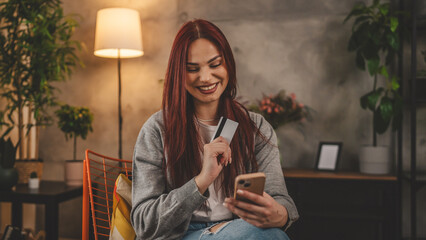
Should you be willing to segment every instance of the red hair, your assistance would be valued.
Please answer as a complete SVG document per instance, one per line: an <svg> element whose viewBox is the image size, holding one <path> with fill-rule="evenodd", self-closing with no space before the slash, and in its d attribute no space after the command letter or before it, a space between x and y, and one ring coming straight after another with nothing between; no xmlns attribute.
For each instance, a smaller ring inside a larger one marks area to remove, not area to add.
<svg viewBox="0 0 426 240"><path fill-rule="evenodd" d="M224 116L238 122L239 126L230 145L232 153L232 163L221 171L223 181L220 185L222 191L229 197L233 192L234 180L238 174L259 170L254 153L254 134L258 132L257 127L250 118L247 109L235 100L236 92L236 70L234 58L229 43L219 28L210 22L198 19L184 24L178 32L172 47L165 78L162 106L165 132L164 137L164 152L167 162L163 165L166 177L172 188L180 187L195 176L199 174L202 168L201 154L202 150L202 142L197 131L196 122L194 115L195 111L191 94L186 91L185 84L187 55L190 44L200 38L205 38L214 44L223 58L229 78L227 86L220 98L219 116Z"/></svg>

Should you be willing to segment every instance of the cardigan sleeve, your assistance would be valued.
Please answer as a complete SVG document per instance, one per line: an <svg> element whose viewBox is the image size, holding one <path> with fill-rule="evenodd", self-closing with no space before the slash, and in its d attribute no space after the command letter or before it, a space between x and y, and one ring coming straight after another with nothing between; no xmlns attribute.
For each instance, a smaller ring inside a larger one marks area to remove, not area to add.
<svg viewBox="0 0 426 240"><path fill-rule="evenodd" d="M162 120L160 111L151 117L144 125L141 130L137 139L133 157L132 200L131 221L136 233L138 239L174 239L182 237L188 227L193 211L199 207L207 198L199 192L194 179L189 181L181 187L167 192L167 181L163 171L162 164L164 155L163 150L162 131L160 119Z"/></svg>
<svg viewBox="0 0 426 240"><path fill-rule="evenodd" d="M259 172L264 172L266 176L265 188L265 192L272 196L275 200L286 208L288 212L288 221L285 227L285 231L294 222L300 217L294 202L288 193L285 182L280 161L279 148L278 150L276 133L270 124L260 115L255 113L251 113L251 117L259 129L262 136L258 134L255 137L255 154L257 162L259 166Z"/></svg>

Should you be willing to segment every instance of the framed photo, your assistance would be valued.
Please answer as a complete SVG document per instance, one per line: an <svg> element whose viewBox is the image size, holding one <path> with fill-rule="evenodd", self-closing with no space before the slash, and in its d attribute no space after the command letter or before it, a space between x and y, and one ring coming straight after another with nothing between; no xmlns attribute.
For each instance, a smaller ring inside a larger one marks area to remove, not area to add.
<svg viewBox="0 0 426 240"><path fill-rule="evenodd" d="M342 142L320 142L319 145L316 162L316 170L327 171L336 171L337 168L342 146Z"/></svg>

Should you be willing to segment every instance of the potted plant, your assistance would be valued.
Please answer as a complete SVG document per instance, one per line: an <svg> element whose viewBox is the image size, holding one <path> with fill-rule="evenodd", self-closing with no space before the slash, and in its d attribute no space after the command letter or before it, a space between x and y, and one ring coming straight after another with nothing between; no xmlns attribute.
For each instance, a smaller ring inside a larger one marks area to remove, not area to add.
<svg viewBox="0 0 426 240"><path fill-rule="evenodd" d="M75 66L81 63L75 51L81 47L79 42L71 39L74 30L78 25L72 16L64 15L60 0L35 0L31 1L9 0L0 2L0 95L5 104L0 111L0 127L3 132L2 136L7 136L14 127L18 130L18 148L19 160L28 159L38 159L38 144L39 126L52 124L52 120L47 110L56 104L54 82L65 80ZM30 144L29 139L25 139L25 134L36 134L36 144ZM28 150L23 147L35 146L35 156L29 156ZM24 118L32 120L24 122ZM36 127L35 131L31 131L32 127ZM29 114L24 117L24 111Z"/></svg>
<svg viewBox="0 0 426 240"><path fill-rule="evenodd" d="M6 141L4 138L0 138L0 190L10 190L13 186L17 184L18 180L18 171L14 168L16 152L16 148L13 144L10 138Z"/></svg>
<svg viewBox="0 0 426 240"><path fill-rule="evenodd" d="M77 137L81 137L82 139L86 139L88 133L93 131L92 125L93 119L93 115L88 108L84 107L77 107L71 106L67 104L63 104L55 113L58 118L58 126L65 134L66 141L67 140L72 137L74 141L73 148L73 160L67 160L65 164L65 178L68 185L82 185L83 173L82 171L83 167L83 160L76 160L77 144Z"/></svg>
<svg viewBox="0 0 426 240"><path fill-rule="evenodd" d="M30 190L31 189L38 189L40 184L40 181L37 175L37 172L33 171L32 173L31 171L29 182L28 182Z"/></svg>
<svg viewBox="0 0 426 240"><path fill-rule="evenodd" d="M372 90L360 97L361 108L372 111L373 140L371 146L362 147L360 151L360 168L361 172L382 174L390 172L390 152L388 146L379 146L377 143L377 134L384 134L391 124L394 131L400 127L402 118L402 99L398 91L400 87L398 77L392 74L388 69L395 57L401 45L401 39L399 39L399 33L403 27L399 24L398 17L402 12L392 12L389 3L382 3L378 0L374 0L372 4L368 6L361 2L356 4L345 19L344 23L353 18L352 32L348 44L348 51L356 53L356 66L360 69L368 72L373 78ZM379 85L379 80L384 82Z"/></svg>

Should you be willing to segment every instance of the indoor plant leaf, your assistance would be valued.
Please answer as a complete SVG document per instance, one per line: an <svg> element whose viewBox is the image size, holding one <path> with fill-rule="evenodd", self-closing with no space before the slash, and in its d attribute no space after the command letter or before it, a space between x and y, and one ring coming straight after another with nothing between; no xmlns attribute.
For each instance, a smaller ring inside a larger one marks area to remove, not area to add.
<svg viewBox="0 0 426 240"><path fill-rule="evenodd" d="M385 96L381 99L379 106L379 109L381 116L386 122L390 122L391 119L394 113L393 110L393 102L389 97Z"/></svg>
<svg viewBox="0 0 426 240"><path fill-rule="evenodd" d="M399 24L399 22L397 18L395 17L390 17L390 22L391 28L390 28L392 32L395 32Z"/></svg>
<svg viewBox="0 0 426 240"><path fill-rule="evenodd" d="M373 76L378 72L380 61L380 59L376 58L375 59L371 59L367 61L368 70L370 75Z"/></svg>
<svg viewBox="0 0 426 240"><path fill-rule="evenodd" d="M376 109L375 112L374 117L374 121L375 129L378 134L383 134L387 129L390 123L389 119L387 120L383 118L379 109Z"/></svg>
<svg viewBox="0 0 426 240"><path fill-rule="evenodd" d="M396 91L397 90L400 88L399 81L398 83L398 78L395 76L393 76L391 80L391 86L392 90Z"/></svg>

